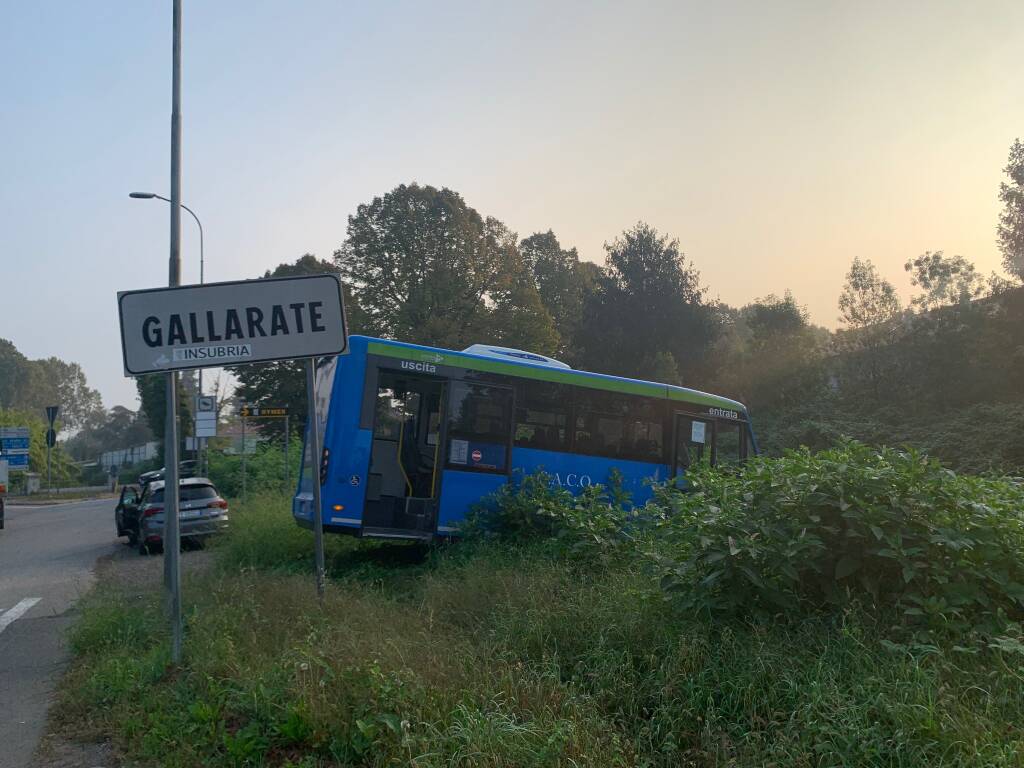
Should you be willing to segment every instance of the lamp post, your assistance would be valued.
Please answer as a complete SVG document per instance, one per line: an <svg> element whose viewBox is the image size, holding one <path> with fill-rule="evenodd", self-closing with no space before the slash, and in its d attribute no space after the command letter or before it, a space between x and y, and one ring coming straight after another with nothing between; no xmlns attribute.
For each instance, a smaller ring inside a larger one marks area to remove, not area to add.
<svg viewBox="0 0 1024 768"><path fill-rule="evenodd" d="M204 243L203 228L200 220L193 210L184 204L180 204L181 208L187 211L197 223L200 239L200 284L204 284ZM171 200L158 194L149 192L130 192L129 197L135 199L156 199L171 203ZM202 474L202 456L199 446L199 438L194 436L196 447L197 470ZM203 395L203 369L199 368L198 373L198 394ZM197 420L194 413L193 433L195 433Z"/></svg>
<svg viewBox="0 0 1024 768"><path fill-rule="evenodd" d="M200 237L200 284L204 284L204 256L203 227L197 215L187 206L181 203L180 207L188 212L197 223ZM158 199L170 203L171 200L155 193L145 192L130 192L129 197L135 199Z"/></svg>

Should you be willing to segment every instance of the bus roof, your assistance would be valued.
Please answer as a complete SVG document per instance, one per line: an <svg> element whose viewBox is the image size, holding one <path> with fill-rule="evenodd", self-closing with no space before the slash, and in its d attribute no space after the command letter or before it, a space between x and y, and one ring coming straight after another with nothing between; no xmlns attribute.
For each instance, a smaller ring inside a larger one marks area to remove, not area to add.
<svg viewBox="0 0 1024 768"><path fill-rule="evenodd" d="M556 368L546 365L510 359L504 359L364 336L352 335L349 340L357 345L365 344L368 353L438 365L444 365L531 379L561 383L629 394L659 397L674 401L704 405L747 413L746 407L736 400L685 387L590 372L568 368Z"/></svg>

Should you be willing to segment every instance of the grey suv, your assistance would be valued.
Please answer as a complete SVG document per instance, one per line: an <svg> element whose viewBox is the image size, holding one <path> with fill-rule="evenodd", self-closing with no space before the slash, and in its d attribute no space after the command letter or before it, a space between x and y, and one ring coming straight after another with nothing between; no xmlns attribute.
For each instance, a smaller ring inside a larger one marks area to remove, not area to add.
<svg viewBox="0 0 1024 768"><path fill-rule="evenodd" d="M115 524L119 536L127 536L129 545L138 547L141 555L161 549L164 523L164 496L165 482L160 480L147 483L140 494L133 486L124 488L115 511ZM179 519L182 539L200 539L225 529L228 524L228 503L217 492L210 480L203 478L187 478L179 481Z"/></svg>

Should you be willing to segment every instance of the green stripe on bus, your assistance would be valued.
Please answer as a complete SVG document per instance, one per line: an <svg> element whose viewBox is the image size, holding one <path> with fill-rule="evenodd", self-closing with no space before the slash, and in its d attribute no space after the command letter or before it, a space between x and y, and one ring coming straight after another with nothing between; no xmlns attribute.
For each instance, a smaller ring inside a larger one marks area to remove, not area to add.
<svg viewBox="0 0 1024 768"><path fill-rule="evenodd" d="M372 341L368 343L368 352L382 356L501 374L522 378L559 383L628 394L650 396L696 404L722 407L731 410L746 411L741 405L727 398L699 392L683 391L662 384L612 380L581 375L579 371L553 368L545 369L519 365L496 360L486 360L453 352L441 352L399 347Z"/></svg>

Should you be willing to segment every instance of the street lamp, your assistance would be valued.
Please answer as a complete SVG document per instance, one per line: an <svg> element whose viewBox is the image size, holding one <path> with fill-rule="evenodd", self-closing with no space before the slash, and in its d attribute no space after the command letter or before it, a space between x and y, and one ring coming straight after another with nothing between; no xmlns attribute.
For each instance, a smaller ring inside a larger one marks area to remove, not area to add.
<svg viewBox="0 0 1024 768"><path fill-rule="evenodd" d="M186 205L180 203L180 207L185 210L191 215L198 225L200 240L200 284L204 284L204 249L203 230L202 225L197 215ZM130 192L129 197L135 199L158 199L169 203L173 202L169 199L156 193L146 192ZM201 367L198 371L198 391L201 396L203 393L203 372ZM196 458L201 459L201 452L199 448L199 438L194 436L196 448ZM196 413L194 416L194 434L197 418ZM201 461L196 462L201 465Z"/></svg>
<svg viewBox="0 0 1024 768"><path fill-rule="evenodd" d="M197 223L200 237L200 284L204 284L204 255L203 232L202 225L197 215L188 206L181 204L181 208L187 211ZM135 199L158 199L170 203L171 201L167 198L157 194L148 192L130 192L129 197Z"/></svg>

